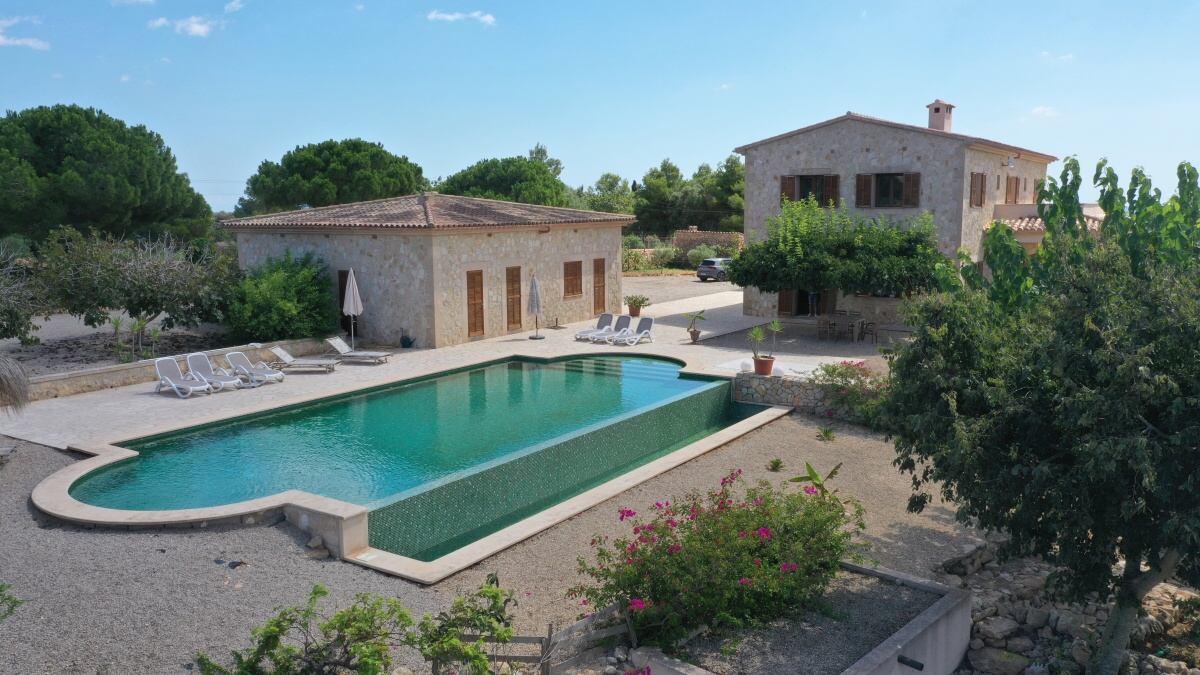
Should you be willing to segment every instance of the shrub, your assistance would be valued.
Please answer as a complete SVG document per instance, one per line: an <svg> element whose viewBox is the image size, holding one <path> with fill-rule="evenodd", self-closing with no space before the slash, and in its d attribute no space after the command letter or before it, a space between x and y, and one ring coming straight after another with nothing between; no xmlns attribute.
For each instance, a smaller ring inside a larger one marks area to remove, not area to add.
<svg viewBox="0 0 1200 675"><path fill-rule="evenodd" d="M427 661L465 664L467 673L491 673L486 647L487 642L505 643L512 637L510 605L515 604L511 591L500 589L493 574L474 594L454 599L449 610L434 617L426 615L415 627L411 614L397 599L359 593L352 605L324 619L317 611L317 602L329 593L320 583L314 587L305 606L285 608L266 623L252 631L255 644L246 650L233 652L234 666L224 668L202 653L197 655L196 662L202 675L258 675L268 673L357 673L361 675L375 675L390 672L394 650L405 647L417 649ZM474 640L463 640L467 634L479 637Z"/></svg>
<svg viewBox="0 0 1200 675"><path fill-rule="evenodd" d="M639 250L626 248L622 250L622 272L631 272L644 270L650 268L650 262L643 250Z"/></svg>
<svg viewBox="0 0 1200 675"><path fill-rule="evenodd" d="M2 583L0 583L0 622L11 616L23 602L19 599L9 593L10 585Z"/></svg>
<svg viewBox="0 0 1200 675"><path fill-rule="evenodd" d="M738 253L739 249L737 245L732 243L723 243L715 246L714 248L716 256L720 257L731 258L735 256Z"/></svg>
<svg viewBox="0 0 1200 675"><path fill-rule="evenodd" d="M634 234L627 234L623 236L622 243L623 248L628 249L638 249L645 248L645 244L641 236Z"/></svg>
<svg viewBox="0 0 1200 675"><path fill-rule="evenodd" d="M289 251L283 258L268 260L254 270L240 283L229 311L229 324L235 335L242 339L260 341L326 336L337 330L338 312L330 278L324 264L310 253L295 259Z"/></svg>
<svg viewBox="0 0 1200 675"><path fill-rule="evenodd" d="M704 259L717 257L717 252L715 248L707 244L701 244L687 252L687 259L689 264L693 267L698 266Z"/></svg>
<svg viewBox="0 0 1200 675"><path fill-rule="evenodd" d="M17 338L23 344L32 344L38 341L34 333L37 328L33 322L33 318L43 303L36 278L32 275L30 267L21 260L0 241L0 339Z"/></svg>
<svg viewBox="0 0 1200 675"><path fill-rule="evenodd" d="M871 370L863 361L842 361L838 363L829 363L821 364L812 375L811 381L821 386L824 392L827 406L845 411L851 421L875 429L879 428L881 407L887 395L887 379Z"/></svg>
<svg viewBox="0 0 1200 675"><path fill-rule="evenodd" d="M651 303L647 296L639 294L632 295L624 296L624 303L631 308L643 308L649 306Z"/></svg>
<svg viewBox="0 0 1200 675"><path fill-rule="evenodd" d="M664 268L674 266L677 262L680 254L677 248L666 246L659 246L653 250L651 262L654 268Z"/></svg>
<svg viewBox="0 0 1200 675"><path fill-rule="evenodd" d="M703 624L712 628L760 624L817 601L839 568L839 561L855 552L854 535L863 528L862 510L856 501L844 501L812 484L797 492L763 482L748 488L741 481L739 469L720 480L720 487L705 495L691 494L676 502L656 502L646 518L623 506L618 517L632 532L611 542L602 536L594 538L595 561L579 560L579 572L592 581L570 589L569 596L582 598L596 608L617 602L629 608L639 639L668 646Z"/></svg>
<svg viewBox="0 0 1200 675"><path fill-rule="evenodd" d="M656 249L666 246L665 242L659 237L653 234L648 234L643 238L644 246L645 248Z"/></svg>
<svg viewBox="0 0 1200 675"><path fill-rule="evenodd" d="M780 458L773 458L768 462L767 467L768 471L775 472L781 471L784 467L784 461Z"/></svg>

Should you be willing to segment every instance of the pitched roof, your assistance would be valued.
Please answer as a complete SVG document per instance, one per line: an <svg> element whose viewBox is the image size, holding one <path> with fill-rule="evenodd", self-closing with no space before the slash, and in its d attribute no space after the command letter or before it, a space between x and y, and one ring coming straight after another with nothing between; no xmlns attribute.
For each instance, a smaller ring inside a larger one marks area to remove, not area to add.
<svg viewBox="0 0 1200 675"><path fill-rule="evenodd" d="M1040 217L1034 216L1025 216L1027 217L1009 218L1003 218L996 221L1006 224L1016 233L1044 233L1046 229L1044 221ZM1103 219L1092 216L1085 215L1084 218L1089 232L1098 232Z"/></svg>
<svg viewBox="0 0 1200 675"><path fill-rule="evenodd" d="M426 192L412 195L224 220L222 226L232 230L362 228L417 229L489 228L528 225L611 223L629 224L636 219L633 215L580 210Z"/></svg>
<svg viewBox="0 0 1200 675"><path fill-rule="evenodd" d="M1055 156L982 138L933 129L926 127L895 122L848 111L846 114L808 126L735 148L735 152L743 154L750 149L829 125L849 120L853 120L905 130L932 134L1019 155L1043 159L1049 162L1058 160Z"/></svg>

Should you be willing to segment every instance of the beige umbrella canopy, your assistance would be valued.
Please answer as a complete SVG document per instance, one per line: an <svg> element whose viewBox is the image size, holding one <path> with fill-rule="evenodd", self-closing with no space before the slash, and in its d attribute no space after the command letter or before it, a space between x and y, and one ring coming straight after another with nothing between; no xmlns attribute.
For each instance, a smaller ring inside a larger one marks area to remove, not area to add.
<svg viewBox="0 0 1200 675"><path fill-rule="evenodd" d="M359 293L353 269L350 269L348 276L342 310L343 314L352 317L350 334L351 338L351 348L354 348L355 325L357 316L361 314L363 310L363 305Z"/></svg>

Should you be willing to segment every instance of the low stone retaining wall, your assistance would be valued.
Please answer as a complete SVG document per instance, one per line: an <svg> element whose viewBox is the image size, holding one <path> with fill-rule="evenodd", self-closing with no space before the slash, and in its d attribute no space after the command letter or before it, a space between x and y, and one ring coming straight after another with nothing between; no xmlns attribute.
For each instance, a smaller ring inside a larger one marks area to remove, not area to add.
<svg viewBox="0 0 1200 675"><path fill-rule="evenodd" d="M31 400L40 400L141 383L157 381L153 358L128 363L46 375L31 378L30 387ZM290 353L296 356L308 355L324 351L324 342L314 339L300 339L248 345L234 346L205 352L210 358L221 357L232 351L242 351L253 361L270 361L276 359L268 349L273 346L282 346ZM184 355L175 355L178 361L184 369Z"/></svg>
<svg viewBox="0 0 1200 675"><path fill-rule="evenodd" d="M740 372L735 377L733 388L735 401L742 403L789 406L800 412L825 418L851 421L848 410L830 405L823 387L803 377L786 375L759 376L751 372Z"/></svg>

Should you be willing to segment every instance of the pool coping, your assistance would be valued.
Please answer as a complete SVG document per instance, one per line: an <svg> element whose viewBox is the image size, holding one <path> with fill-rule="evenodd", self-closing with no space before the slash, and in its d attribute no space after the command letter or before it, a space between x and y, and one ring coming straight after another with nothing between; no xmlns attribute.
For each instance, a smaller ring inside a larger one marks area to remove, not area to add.
<svg viewBox="0 0 1200 675"><path fill-rule="evenodd" d="M433 561L425 562L372 548L368 544L367 518L370 508L300 490L288 490L267 496L218 506L183 509L139 511L101 507L83 503L70 495L70 487L82 477L101 468L136 457L139 452L115 445L236 419L238 415L216 415L180 426L168 424L137 437L109 443L66 446L70 450L91 456L52 473L36 485L30 497L37 509L62 520L90 525L131 528L180 526L251 525L282 517L306 532L320 536L326 548L336 557L422 583L431 584L646 480L702 454L790 412L790 408L776 406L759 413L492 534ZM467 371L512 360L547 363L579 358L578 354L546 357L520 353L448 369L432 370L395 381L366 387L347 387L297 401L246 411L241 415L260 415ZM636 357L680 363L680 375L713 380L732 380L732 376L691 368L683 359L653 354L640 354ZM631 356L626 352L605 350L588 356Z"/></svg>

